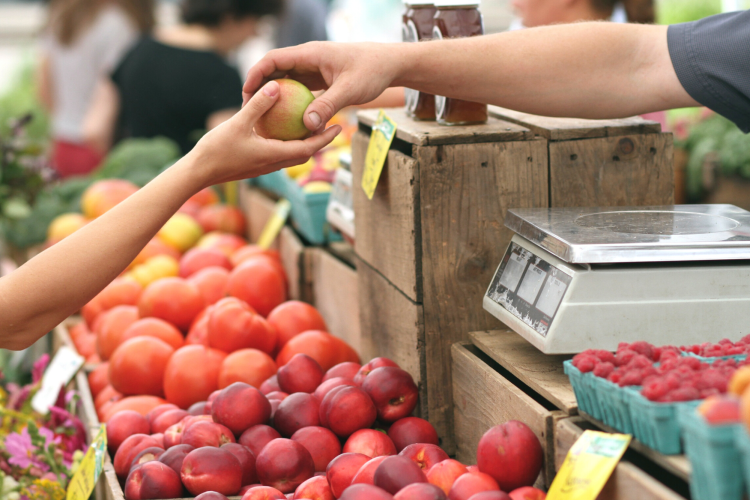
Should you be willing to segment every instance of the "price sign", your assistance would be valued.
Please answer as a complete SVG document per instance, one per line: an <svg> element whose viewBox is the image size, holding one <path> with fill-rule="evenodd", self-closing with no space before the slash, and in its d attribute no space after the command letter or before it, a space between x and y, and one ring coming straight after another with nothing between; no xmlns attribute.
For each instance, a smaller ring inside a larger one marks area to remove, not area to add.
<svg viewBox="0 0 750 500"><path fill-rule="evenodd" d="M106 426L102 424L95 439L91 444L87 452L75 473L68 487L66 500L88 500L92 493L96 483L101 473L107 449Z"/></svg>
<svg viewBox="0 0 750 500"><path fill-rule="evenodd" d="M352 173L340 167L336 172L333 185L333 189L326 212L328 222L347 236L351 238L355 238L355 231L354 222L355 214L353 209L352 190Z"/></svg>
<svg viewBox="0 0 750 500"><path fill-rule="evenodd" d="M383 169L386 158L391 144L395 135L397 127L396 123L386 116L385 112L381 109L377 120L372 128L372 132L366 156L362 181L362 187L370 201L373 196Z"/></svg>
<svg viewBox="0 0 750 500"><path fill-rule="evenodd" d="M629 445L631 439L631 435L613 434L586 430L570 450L551 486L547 495L547 500L595 500L602 490Z"/></svg>
<svg viewBox="0 0 750 500"><path fill-rule="evenodd" d="M285 224L290 212L291 204L287 199L282 199L277 202L273 215L269 219L260 236L257 245L264 249L268 249L274 241Z"/></svg>
<svg viewBox="0 0 750 500"><path fill-rule="evenodd" d="M85 359L70 348L62 345L44 373L40 390L36 393L31 402L32 408L39 413L44 415L48 413L50 408L56 401L61 388L69 383L78 370L83 366Z"/></svg>

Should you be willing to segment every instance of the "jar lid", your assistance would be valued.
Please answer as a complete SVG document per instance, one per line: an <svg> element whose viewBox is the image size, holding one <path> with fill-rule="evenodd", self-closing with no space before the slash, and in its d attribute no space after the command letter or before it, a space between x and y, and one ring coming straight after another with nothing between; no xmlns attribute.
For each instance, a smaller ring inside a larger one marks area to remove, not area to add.
<svg viewBox="0 0 750 500"><path fill-rule="evenodd" d="M475 6L479 6L481 2L480 0L434 0L435 7L452 7Z"/></svg>

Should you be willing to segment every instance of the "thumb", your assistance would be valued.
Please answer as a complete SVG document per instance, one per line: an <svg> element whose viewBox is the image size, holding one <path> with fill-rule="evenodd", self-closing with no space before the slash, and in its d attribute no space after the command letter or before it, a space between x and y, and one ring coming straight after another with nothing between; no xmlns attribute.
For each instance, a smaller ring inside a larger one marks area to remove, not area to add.
<svg viewBox="0 0 750 500"><path fill-rule="evenodd" d="M265 112L269 110L278 99L280 91L279 84L274 81L270 81L252 96L239 113L248 124L252 126Z"/></svg>
<svg viewBox="0 0 750 500"><path fill-rule="evenodd" d="M343 90L343 85L334 83L331 87L313 101L308 107L303 118L304 123L307 129L314 132L320 129L341 109L350 104L351 97Z"/></svg>

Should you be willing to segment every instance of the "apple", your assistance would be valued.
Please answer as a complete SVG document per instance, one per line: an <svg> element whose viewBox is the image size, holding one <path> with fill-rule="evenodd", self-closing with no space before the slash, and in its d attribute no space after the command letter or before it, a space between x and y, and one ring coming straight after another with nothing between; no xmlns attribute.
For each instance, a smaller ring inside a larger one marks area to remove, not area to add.
<svg viewBox="0 0 750 500"><path fill-rule="evenodd" d="M162 414L152 420L151 427L151 433L163 433L170 427L175 424L180 422L185 417L190 415L187 411L180 409L173 409L162 413Z"/></svg>
<svg viewBox="0 0 750 500"><path fill-rule="evenodd" d="M425 420L417 417L406 417L395 422L388 430L388 434L396 446L398 452L400 452L409 445L419 443L438 445L439 441L437 433L433 426Z"/></svg>
<svg viewBox="0 0 750 500"><path fill-rule="evenodd" d="M219 423L199 421L186 428L182 434L182 444L188 444L196 448L209 447L219 447L224 444L236 442L234 436L231 430Z"/></svg>
<svg viewBox="0 0 750 500"><path fill-rule="evenodd" d="M314 99L313 95L307 87L301 83L290 79L276 79L279 86L279 98L270 109L258 119L255 125L255 130L261 137L286 141L303 139L309 136L310 132L305 126L303 120L304 112Z"/></svg>
<svg viewBox="0 0 750 500"><path fill-rule="evenodd" d="M510 492L509 496L510 500L546 500L546 494L542 491L536 488L529 486L525 486L514 490Z"/></svg>
<svg viewBox="0 0 750 500"><path fill-rule="evenodd" d="M415 443L404 448L399 454L400 456L404 456L414 461L423 471L427 472L436 464L450 458L439 446L433 444Z"/></svg>
<svg viewBox="0 0 750 500"><path fill-rule="evenodd" d="M471 496L468 500L512 500L512 498L506 493L502 491L498 490L496 491L486 491L477 493Z"/></svg>
<svg viewBox="0 0 750 500"><path fill-rule="evenodd" d="M165 498L180 498L183 494L183 486L181 482L180 477L174 470L164 464L157 461L152 461L136 467L128 476L125 482L124 492L125 496L128 500L139 500Z"/></svg>
<svg viewBox="0 0 750 500"><path fill-rule="evenodd" d="M257 457L256 466L258 477L263 485L274 487L283 493L293 492L302 483L314 475L315 467L313 459L309 451L301 444L293 440L280 438L272 441L266 445Z"/></svg>
<svg viewBox="0 0 750 500"><path fill-rule="evenodd" d="M326 472L326 476L332 492L336 498L340 498L345 490L351 485L353 479L360 469L364 465L370 460L370 457L359 453L343 453L331 461L328 466Z"/></svg>
<svg viewBox="0 0 750 500"><path fill-rule="evenodd" d="M429 483L433 484L441 488L447 496L456 479L464 474L468 473L468 468L456 460L448 459L440 462L432 466L426 474Z"/></svg>
<svg viewBox="0 0 750 500"><path fill-rule="evenodd" d="M189 407L187 411L190 415L195 416L201 415L210 414L210 411L207 413L206 408L207 402L205 401L195 403Z"/></svg>
<svg viewBox="0 0 750 500"><path fill-rule="evenodd" d="M345 490L339 500L393 500L394 497L389 493L384 490L373 485L365 484L357 484L351 486Z"/></svg>
<svg viewBox="0 0 750 500"><path fill-rule="evenodd" d="M265 395L275 391L281 391L278 381L277 375L273 375L263 382L259 388L260 391Z"/></svg>
<svg viewBox="0 0 750 500"><path fill-rule="evenodd" d="M388 457L380 463L376 469L373 477L375 486L379 487L392 494L396 494L402 489L411 484L416 483L427 483L427 479L422 471L413 461L408 458L400 456Z"/></svg>
<svg viewBox="0 0 750 500"><path fill-rule="evenodd" d="M282 391L291 394L296 392L313 393L320 384L324 375L324 371L315 359L302 353L297 353L287 363L279 368L277 375L279 385Z"/></svg>
<svg viewBox="0 0 750 500"><path fill-rule="evenodd" d="M243 471L242 480L242 486L253 484L258 482L256 470L256 460L255 455L251 452L249 448L237 443L227 443L221 446L221 449L228 451L239 461Z"/></svg>
<svg viewBox="0 0 750 500"><path fill-rule="evenodd" d="M258 485L250 487L244 492L241 500L287 500L286 495L274 488L266 486Z"/></svg>
<svg viewBox="0 0 750 500"><path fill-rule="evenodd" d="M212 447L203 447L190 452L184 459L180 476L185 487L194 495L209 491L215 491L227 495L233 495L239 492L242 485L243 470L239 460L231 453L224 449Z"/></svg>
<svg viewBox="0 0 750 500"><path fill-rule="evenodd" d="M336 387L343 386L357 386L353 380L347 378L341 377L335 377L324 381L318 386L314 392L314 394L321 402L327 394L331 390Z"/></svg>
<svg viewBox="0 0 750 500"><path fill-rule="evenodd" d="M344 453L361 453L372 458L379 456L396 455L396 450L395 446L388 436L383 432L372 429L361 429L352 434L346 442L343 449Z"/></svg>
<svg viewBox="0 0 750 500"><path fill-rule="evenodd" d="M158 460L171 468L180 474L184 459L189 453L195 449L194 447L184 444L178 444L168 449L161 454Z"/></svg>
<svg viewBox="0 0 750 500"><path fill-rule="evenodd" d="M522 422L513 420L491 428L482 436L477 447L477 464L481 472L488 474L498 483L499 489L506 491L512 491L523 486L532 486L538 477L542 467L543 457L543 451L538 439L531 429Z"/></svg>
<svg viewBox="0 0 750 500"><path fill-rule="evenodd" d="M485 491L499 491L500 489L496 481L490 475L480 472L465 474L457 478L452 487L448 495L449 500L468 500L477 493Z"/></svg>
<svg viewBox="0 0 750 500"><path fill-rule="evenodd" d="M293 499L326 500L335 500L327 480L325 476L315 476L303 482L295 491Z"/></svg>
<svg viewBox="0 0 750 500"><path fill-rule="evenodd" d="M249 448L256 458L267 444L273 440L282 437L277 430L267 425L256 425L246 430L240 437L238 441L241 444Z"/></svg>
<svg viewBox="0 0 750 500"><path fill-rule="evenodd" d="M220 493L212 491L201 493L201 494L195 497L195 500L229 500L226 496Z"/></svg>
<svg viewBox="0 0 750 500"><path fill-rule="evenodd" d="M240 382L235 382L221 391L212 402L211 411L214 420L230 429L235 435L239 436L246 430L253 426L267 423L271 415L271 405L266 397L256 388L248 384Z"/></svg>
<svg viewBox="0 0 750 500"><path fill-rule="evenodd" d="M158 461L159 457L164 453L164 449L157 447L150 447L143 450L136 455L135 456L130 465L130 472L137 466L149 462L154 461Z"/></svg>
<svg viewBox="0 0 750 500"><path fill-rule="evenodd" d="M371 398L365 391L358 387L340 386L330 390L323 400L320 409L320 416L321 424L329 428L339 437L345 438L360 430L368 428L374 423L377 417L377 410Z"/></svg>
<svg viewBox="0 0 750 500"><path fill-rule="evenodd" d="M374 484L374 474L377 467L389 456L380 456L372 459L365 463L359 470L352 480L352 484Z"/></svg>
<svg viewBox="0 0 750 500"><path fill-rule="evenodd" d="M316 472L325 472L329 463L336 457L341 454L341 445L336 435L331 431L325 428L316 426L309 426L297 430L291 437L291 439L303 445L310 453L313 458Z"/></svg>
<svg viewBox="0 0 750 500"><path fill-rule="evenodd" d="M147 448L155 447L159 444L155 439L148 435L144 434L134 434L123 441L114 456L114 466L116 474L121 478L124 479L129 475L131 464L136 455Z"/></svg>
<svg viewBox="0 0 750 500"><path fill-rule="evenodd" d="M343 362L331 367L324 376L323 381L324 382L331 379L340 377L345 379L354 380L354 378L361 368L361 364L354 362Z"/></svg>
<svg viewBox="0 0 750 500"><path fill-rule="evenodd" d="M274 416L274 427L285 437L290 437L297 431L305 427L318 426L320 422L319 415L319 410L320 404L318 400L314 395L302 392L298 392L293 394L281 401Z"/></svg>
<svg viewBox="0 0 750 500"><path fill-rule="evenodd" d="M394 500L447 500L446 494L437 486L427 483L413 483L400 490L394 497Z"/></svg>
<svg viewBox="0 0 750 500"><path fill-rule="evenodd" d="M387 366L375 369L367 375L362 383L361 387L371 398L376 407L379 420L388 423L392 423L411 414L416 406L419 392L410 374L399 368Z"/></svg>
<svg viewBox="0 0 750 500"><path fill-rule="evenodd" d="M110 453L114 454L125 439L135 434L150 434L150 426L148 420L140 414L132 410L124 410L117 413L109 419L106 426L108 446Z"/></svg>
<svg viewBox="0 0 750 500"><path fill-rule="evenodd" d="M361 386L367 376L374 370L381 367L394 367L399 368L398 364L391 360L387 358L383 357L377 357L379 358L374 358L369 362L362 366L355 376L354 380L356 384Z"/></svg>

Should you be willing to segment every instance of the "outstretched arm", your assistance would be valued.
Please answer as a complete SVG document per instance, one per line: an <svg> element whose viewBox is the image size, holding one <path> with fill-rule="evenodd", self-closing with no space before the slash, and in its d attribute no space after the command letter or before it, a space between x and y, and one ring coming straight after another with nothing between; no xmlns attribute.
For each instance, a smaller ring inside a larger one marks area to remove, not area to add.
<svg viewBox="0 0 750 500"><path fill-rule="evenodd" d="M31 260L11 274L0 279L0 348L19 350L29 346L86 303L124 270L146 244L191 195L210 185L256 176L307 161L312 154L329 143L341 131L338 126L304 141L283 142L263 139L253 132L253 124L278 99L278 84L270 83L254 96L243 110L207 134L190 153L139 191L105 214Z"/></svg>
<svg viewBox="0 0 750 500"><path fill-rule="evenodd" d="M305 125L315 131L343 107L372 100L390 86L401 85L435 94L492 104L534 114L588 118L614 118L673 108L698 105L682 87L672 66L667 44L667 26L657 26L590 22L537 28L481 37L407 44L340 44L316 42L271 52L250 70L245 86L246 98L268 79L288 76L301 81L314 90L329 89L310 105L305 116Z"/></svg>

